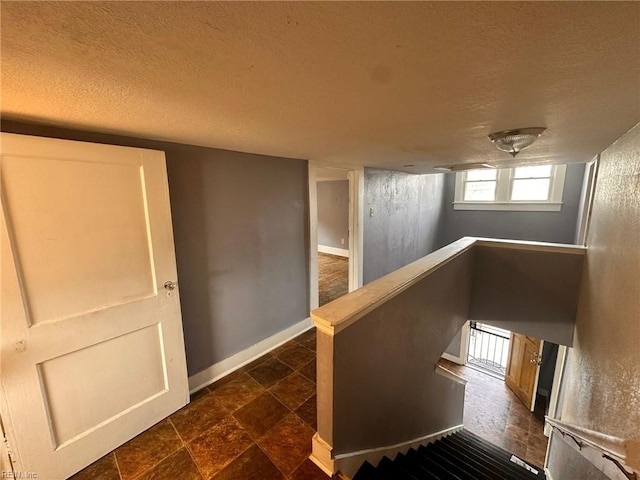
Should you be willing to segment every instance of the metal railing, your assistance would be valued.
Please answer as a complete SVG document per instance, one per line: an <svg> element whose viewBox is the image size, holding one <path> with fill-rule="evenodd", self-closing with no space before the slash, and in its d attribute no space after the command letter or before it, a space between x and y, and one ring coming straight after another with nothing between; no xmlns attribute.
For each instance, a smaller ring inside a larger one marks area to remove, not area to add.
<svg viewBox="0 0 640 480"><path fill-rule="evenodd" d="M509 343L509 333L504 330L492 327L476 322L471 321L470 324L467 361L468 365L476 367L487 372L498 376L504 378L508 361Z"/></svg>

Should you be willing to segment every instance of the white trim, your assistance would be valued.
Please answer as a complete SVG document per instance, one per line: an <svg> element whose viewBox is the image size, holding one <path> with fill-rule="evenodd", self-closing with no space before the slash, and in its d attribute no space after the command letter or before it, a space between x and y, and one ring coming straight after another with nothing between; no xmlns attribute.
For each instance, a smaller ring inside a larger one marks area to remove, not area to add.
<svg viewBox="0 0 640 480"><path fill-rule="evenodd" d="M551 391L549 403L548 414L549 417L555 419L560 419L560 414L562 410L560 391L562 386L567 353L567 346L559 345ZM543 434L548 437L551 435L552 426L545 422Z"/></svg>
<svg viewBox="0 0 640 480"><path fill-rule="evenodd" d="M322 245L318 245L317 251L320 253L330 254L333 255L349 258L349 250L345 249L337 248L329 246Z"/></svg>
<svg viewBox="0 0 640 480"><path fill-rule="evenodd" d="M441 356L443 358L457 364L461 365L465 365L467 360L468 352L468 343L470 323L468 320L461 328L460 349L460 355L456 356L452 354L445 351Z"/></svg>
<svg viewBox="0 0 640 480"><path fill-rule="evenodd" d="M435 373L451 380L464 386L469 382L467 380L451 371L439 364L436 364Z"/></svg>
<svg viewBox="0 0 640 480"><path fill-rule="evenodd" d="M317 203L317 168L315 164L308 162L308 187L309 223L309 239L310 243L309 256L309 272L310 276L309 289L309 304L310 312L319 306L318 261L318 253L317 214L318 210Z"/></svg>
<svg viewBox="0 0 640 480"><path fill-rule="evenodd" d="M350 478L353 477L361 465L366 461L376 466L383 457L393 458L399 453L406 453L409 449L428 444L462 429L463 425L461 424L456 426L410 440L392 445L341 454L331 457L331 450L323 451L323 450L331 447L316 434L313 438L313 452L310 458L315 463L328 475L332 475L339 471L343 474Z"/></svg>
<svg viewBox="0 0 640 480"><path fill-rule="evenodd" d="M475 210L498 211L560 211L562 207L562 200L566 171L566 165L552 165L548 199L544 201L511 201L511 191L516 167L497 169L495 199L491 201L464 201L464 193L466 171L456 173L454 199L453 206L454 210Z"/></svg>
<svg viewBox="0 0 640 480"><path fill-rule="evenodd" d="M553 480L553 478L551 474L550 473L549 469L545 467L544 470L545 475L547 480Z"/></svg>
<svg viewBox="0 0 640 480"><path fill-rule="evenodd" d="M257 343L252 346L233 355L189 377L189 392L193 393L211 384L221 378L231 373L301 334L313 327L313 323L309 317Z"/></svg>
<svg viewBox="0 0 640 480"><path fill-rule="evenodd" d="M363 243L364 195L364 167L359 167L348 172L349 186L349 250L350 254L349 271L349 292L353 291L359 288L363 285Z"/></svg>
<svg viewBox="0 0 640 480"><path fill-rule="evenodd" d="M562 202L473 202L455 201L453 205L454 210L493 211L547 211L556 212L560 211L563 204Z"/></svg>

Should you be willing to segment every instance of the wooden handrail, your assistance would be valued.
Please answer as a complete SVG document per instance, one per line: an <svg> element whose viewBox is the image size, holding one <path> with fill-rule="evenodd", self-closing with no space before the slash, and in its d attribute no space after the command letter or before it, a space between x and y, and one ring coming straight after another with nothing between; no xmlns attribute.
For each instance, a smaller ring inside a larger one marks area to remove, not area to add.
<svg viewBox="0 0 640 480"><path fill-rule="evenodd" d="M568 435L578 446L579 451L586 446L598 450L602 457L614 463L623 473L628 479L637 479L636 473L625 470L622 464L626 465L634 469L640 468L640 459L634 458L634 454L640 450L640 440L634 439L625 439L616 437L592 430L576 425L564 422L546 416L544 421L564 435Z"/></svg>
<svg viewBox="0 0 640 480"><path fill-rule="evenodd" d="M488 238L464 237L418 260L380 278L342 297L311 312L311 316L317 328L330 335L334 335L381 305L395 297L459 256L469 251L475 247L492 247L554 253L562 253L584 255L586 251L585 247L573 245L538 242L492 239Z"/></svg>

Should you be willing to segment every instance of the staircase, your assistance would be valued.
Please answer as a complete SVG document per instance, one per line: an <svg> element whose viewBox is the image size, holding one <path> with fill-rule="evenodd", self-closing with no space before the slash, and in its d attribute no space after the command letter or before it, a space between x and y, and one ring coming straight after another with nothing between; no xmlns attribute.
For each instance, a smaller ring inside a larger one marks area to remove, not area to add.
<svg viewBox="0 0 640 480"><path fill-rule="evenodd" d="M352 480L484 480L505 479L522 480L547 478L539 467L529 469L511 461L513 455L464 429L426 446L422 446L417 449L411 449L405 454L398 454L393 461L385 456L376 467L365 461Z"/></svg>

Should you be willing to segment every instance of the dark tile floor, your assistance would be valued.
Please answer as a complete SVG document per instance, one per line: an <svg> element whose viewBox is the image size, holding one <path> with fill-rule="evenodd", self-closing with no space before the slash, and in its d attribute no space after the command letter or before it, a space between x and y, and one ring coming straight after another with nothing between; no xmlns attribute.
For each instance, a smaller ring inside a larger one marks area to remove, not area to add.
<svg viewBox="0 0 640 480"><path fill-rule="evenodd" d="M311 330L210 386L194 394L190 404L72 477L72 480L160 480L179 478L189 480L328 480L326 476L308 458L311 447L311 439L316 430L315 363L315 330Z"/></svg>
<svg viewBox="0 0 640 480"><path fill-rule="evenodd" d="M464 420L465 428L527 461L539 467L543 466L545 458L548 438L543 434L544 422L544 411L530 412L501 379L496 378L469 367L461 366L443 359L441 363L444 367L465 378L468 382L466 386Z"/></svg>
<svg viewBox="0 0 640 480"><path fill-rule="evenodd" d="M316 397L315 330L312 329L212 385L194 394L190 404L75 475L71 480L163 480L180 478L190 480L327 480L326 476L309 459L312 437L316 430ZM469 430L539 466L543 464L547 438L542 435L542 422L530 413L500 380L445 361L446 366L467 379L464 422Z"/></svg>

